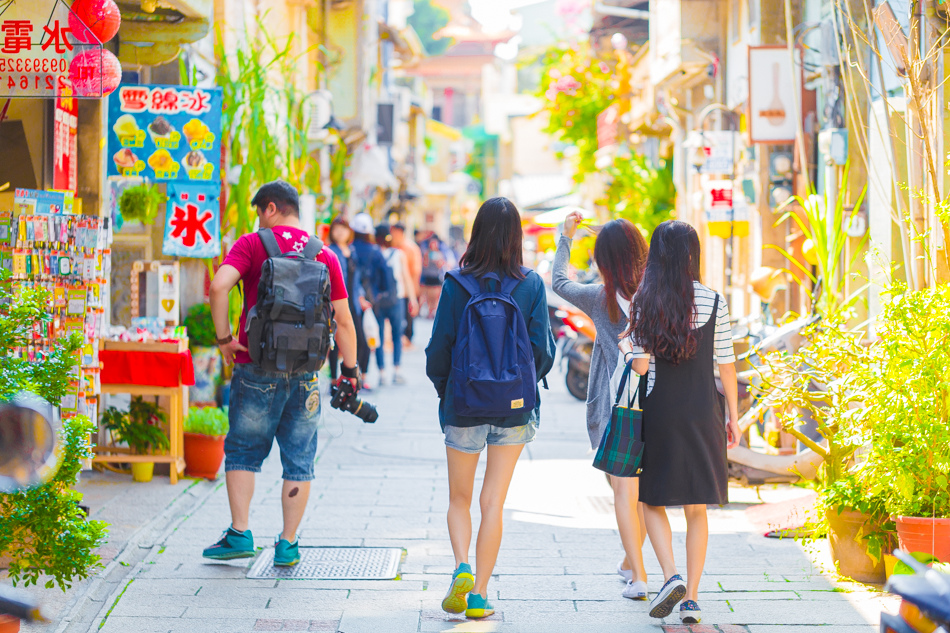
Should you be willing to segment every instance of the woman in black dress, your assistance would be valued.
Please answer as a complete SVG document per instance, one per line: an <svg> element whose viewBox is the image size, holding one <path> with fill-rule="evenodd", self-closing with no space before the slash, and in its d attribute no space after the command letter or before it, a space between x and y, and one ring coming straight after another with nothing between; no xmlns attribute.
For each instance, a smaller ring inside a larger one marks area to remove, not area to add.
<svg viewBox="0 0 950 633"><path fill-rule="evenodd" d="M627 333L637 374L649 374L639 394L644 418L644 450L639 498L644 504L647 531L665 576L665 585L651 603L650 616L660 618L668 616L681 600L680 615L684 624L701 622L701 613L697 600L708 540L706 505L728 503L726 450L739 444L736 373L728 309L723 296L699 283L700 246L696 230L686 222L668 221L658 226L652 237L644 276L630 309L635 316ZM687 582L677 573L672 548L672 534L665 506L683 506L687 524ZM724 420L724 399L717 389L713 365L718 364L728 406L728 421Z"/></svg>

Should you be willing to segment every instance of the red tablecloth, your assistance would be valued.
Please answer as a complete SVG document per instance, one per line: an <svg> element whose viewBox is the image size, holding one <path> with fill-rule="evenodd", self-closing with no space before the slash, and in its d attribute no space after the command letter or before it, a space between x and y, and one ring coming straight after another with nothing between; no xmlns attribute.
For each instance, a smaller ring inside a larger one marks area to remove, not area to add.
<svg viewBox="0 0 950 633"><path fill-rule="evenodd" d="M180 353L168 353L133 351L100 350L99 355L102 366L100 379L102 384L128 384L167 387L190 386L195 384L194 368L190 350Z"/></svg>

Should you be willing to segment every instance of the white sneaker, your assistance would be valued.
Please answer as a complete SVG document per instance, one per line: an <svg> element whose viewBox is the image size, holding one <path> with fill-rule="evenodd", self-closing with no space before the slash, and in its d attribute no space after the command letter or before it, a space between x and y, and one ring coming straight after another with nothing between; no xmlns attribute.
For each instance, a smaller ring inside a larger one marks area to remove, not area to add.
<svg viewBox="0 0 950 633"><path fill-rule="evenodd" d="M632 569L625 570L622 566L625 561L621 560L617 566L617 573L624 581L628 583L632 581L633 577L633 573Z"/></svg>
<svg viewBox="0 0 950 633"><path fill-rule="evenodd" d="M647 583L643 581L637 581L629 580L621 595L627 599L646 601L648 598L648 590Z"/></svg>

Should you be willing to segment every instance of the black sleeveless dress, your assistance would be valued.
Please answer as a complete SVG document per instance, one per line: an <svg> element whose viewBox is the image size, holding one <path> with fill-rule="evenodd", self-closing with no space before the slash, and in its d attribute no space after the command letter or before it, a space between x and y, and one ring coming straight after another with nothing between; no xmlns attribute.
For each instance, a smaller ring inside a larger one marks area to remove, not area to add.
<svg viewBox="0 0 950 633"><path fill-rule="evenodd" d="M649 395L645 394L647 381L641 381L640 401L643 412L643 435L645 444L640 481L640 501L653 506L675 506L691 504L726 504L728 500L728 475L724 410L724 399L717 389L714 373L716 315L718 311L718 293L709 322L697 329L698 349L694 357L677 365L655 357L655 383Z"/></svg>

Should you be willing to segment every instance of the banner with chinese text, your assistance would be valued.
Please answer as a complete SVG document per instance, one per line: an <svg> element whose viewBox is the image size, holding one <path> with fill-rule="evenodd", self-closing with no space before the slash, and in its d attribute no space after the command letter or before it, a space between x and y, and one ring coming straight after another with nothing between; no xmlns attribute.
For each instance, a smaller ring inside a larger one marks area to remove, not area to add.
<svg viewBox="0 0 950 633"><path fill-rule="evenodd" d="M219 201L220 190L218 186L182 183L168 183L165 229L162 252L167 256L202 258L211 258L221 256L220 210Z"/></svg>
<svg viewBox="0 0 950 633"><path fill-rule="evenodd" d="M102 46L91 31L70 9L68 4L62 0L0 0L0 97L37 97L50 98L65 95L69 86L78 82L86 88L77 96L98 98L102 96Z"/></svg>
<svg viewBox="0 0 950 633"><path fill-rule="evenodd" d="M109 98L108 144L109 152L108 175L145 177L157 181L201 182L220 186L222 92L220 88L201 88L186 86L122 85Z"/></svg>

